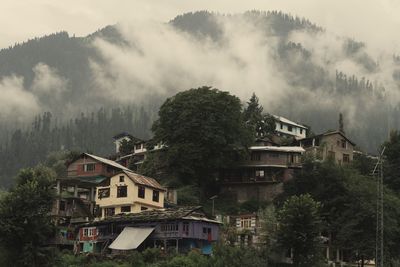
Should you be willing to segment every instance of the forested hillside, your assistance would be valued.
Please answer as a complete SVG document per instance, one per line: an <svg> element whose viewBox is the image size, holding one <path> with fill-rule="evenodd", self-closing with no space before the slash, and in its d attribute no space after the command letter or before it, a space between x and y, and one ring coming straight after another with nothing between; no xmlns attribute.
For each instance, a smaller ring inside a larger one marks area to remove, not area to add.
<svg viewBox="0 0 400 267"><path fill-rule="evenodd" d="M395 51L380 51L379 56L368 48L368 44L345 37L337 36L305 19L278 12L266 12L252 11L242 14L226 15L202 11L180 15L165 24L144 23L108 26L86 37L69 36L66 31L38 38L0 50L0 163L0 185L8 185L18 168L33 165L43 160L48 152L61 149L72 149L105 155L112 152L111 136L121 131L128 131L140 137L149 137L149 129L160 105L166 97L180 91L205 85L213 86L237 95L244 101L255 91L267 112L278 114L311 126L314 132L337 128L338 113L343 113L346 133L364 150L374 152L387 137L390 130L400 128L399 84L400 78L400 60Z"/></svg>

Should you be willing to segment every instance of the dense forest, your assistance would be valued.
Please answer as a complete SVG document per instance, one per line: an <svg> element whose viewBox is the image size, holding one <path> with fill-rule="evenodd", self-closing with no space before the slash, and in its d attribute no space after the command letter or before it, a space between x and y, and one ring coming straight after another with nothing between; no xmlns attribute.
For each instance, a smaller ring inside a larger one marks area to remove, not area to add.
<svg viewBox="0 0 400 267"><path fill-rule="evenodd" d="M392 129L400 128L400 109L398 96L400 76L400 60L394 51L384 51L387 56L378 60L368 51L368 44L345 37L335 36L306 19L275 11L269 12L251 11L241 14L227 15L201 11L177 16L157 31L147 25L136 25L135 29L121 25L108 26L85 37L70 36L66 31L30 40L0 50L0 170L1 176L0 185L8 186L19 167L32 166L44 159L47 153L54 150L67 149L92 152L102 155L112 153L112 136L121 131L127 131L139 137L149 137L149 129L156 116L157 110L165 98L186 89L204 85L209 85L238 95L243 101L256 91L266 112L286 116L291 119L311 126L316 133L337 127L338 114L343 112L346 132L361 149L374 153ZM144 32L153 37L162 39L147 39L140 34ZM249 34L243 44L243 34ZM172 49L181 44L183 49Z"/></svg>
<svg viewBox="0 0 400 267"><path fill-rule="evenodd" d="M35 117L31 127L24 130L18 129L13 131L8 141L3 143L0 149L0 187L9 187L13 182L13 177L19 169L30 166L34 166L39 163L44 161L49 153L61 150L94 153L107 157L115 152L115 146L113 142L113 136L117 133L126 131L133 134L138 137L145 139L149 138L149 124L154 114L149 113L142 107L129 106L123 109L117 108L112 109L102 108L96 112L86 113L82 113L77 117L65 123L57 123L57 119L53 117L49 111Z"/></svg>

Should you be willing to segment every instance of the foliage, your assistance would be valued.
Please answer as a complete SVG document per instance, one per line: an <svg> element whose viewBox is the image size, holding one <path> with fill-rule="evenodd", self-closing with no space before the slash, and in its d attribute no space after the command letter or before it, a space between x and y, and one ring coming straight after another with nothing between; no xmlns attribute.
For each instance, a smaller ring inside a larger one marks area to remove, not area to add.
<svg viewBox="0 0 400 267"><path fill-rule="evenodd" d="M264 257L268 259L269 262L274 262L278 261L279 256L279 249L277 233L278 220L277 219L277 213L273 205L269 205L264 209L260 211L258 215L260 219L261 227L261 241L264 245L263 249Z"/></svg>
<svg viewBox="0 0 400 267"><path fill-rule="evenodd" d="M320 249L321 241L319 236L322 228L322 221L320 215L321 203L314 201L310 195L306 194L307 195L293 196L286 200L282 208L278 213L278 220L279 226L277 235L279 244L284 248L291 248L293 253L293 264L297 267L307 267L314 266L321 260Z"/></svg>
<svg viewBox="0 0 400 267"><path fill-rule="evenodd" d="M307 162L303 167L303 171L292 180L284 185L285 194L281 197L284 199L292 195L309 194L316 200L322 203L321 213L325 226L323 230L326 235L330 237L332 246L348 250L354 260L363 260L373 259L375 244L376 210L376 184L372 177L362 175L356 170L349 167L342 167L329 162L323 164ZM399 243L400 231L399 227L400 221L399 197L386 187L384 193L384 212L385 229L384 234L386 254L396 258L395 248Z"/></svg>
<svg viewBox="0 0 400 267"><path fill-rule="evenodd" d="M251 132L257 137L263 137L274 133L276 126L274 117L268 114L263 114L263 107L259 104L259 100L257 96L253 93L252 97L250 99L248 103L247 101L247 106L243 112L244 119Z"/></svg>
<svg viewBox="0 0 400 267"><path fill-rule="evenodd" d="M90 152L100 155L108 155L116 150L111 138L117 133L127 131L142 138L148 137L151 122L149 113L145 111L143 107L127 106L128 107L111 109L100 108L97 112L87 113L81 113L79 116L59 125L51 113L46 112L42 115L38 115L32 123L32 126L25 126L21 129L16 129L8 134L10 138L4 141L0 139L0 186L9 187L14 183L11 178L16 175L20 168L34 166L47 160L54 164L66 154L70 151ZM62 165L54 166L57 170L62 172ZM46 158L48 154L51 154L48 159ZM2 127L0 124L0 135Z"/></svg>
<svg viewBox="0 0 400 267"><path fill-rule="evenodd" d="M385 165L384 182L392 189L399 193L400 193L400 131L393 131L390 135L390 139L382 145L386 148L385 151L385 159L386 157Z"/></svg>
<svg viewBox="0 0 400 267"><path fill-rule="evenodd" d="M53 230L50 215L49 215L52 205L54 197L54 193L52 188L55 177L55 173L46 167L40 166L34 168L21 170L16 179L16 186L0 200L0 243L3 248L6 255L6 260L10 265L25 266L48 266L51 262L49 258L51 251L43 246L52 234Z"/></svg>
<svg viewBox="0 0 400 267"><path fill-rule="evenodd" d="M182 92L166 100L159 110L159 118L153 125L154 138L156 142L163 142L167 147L164 152L166 154L167 170L170 175L176 177L184 184L194 184L203 187L215 181L214 174L219 168L228 167L239 159L251 141L250 134L243 122L240 100L236 97L224 92L208 87L202 87Z"/></svg>

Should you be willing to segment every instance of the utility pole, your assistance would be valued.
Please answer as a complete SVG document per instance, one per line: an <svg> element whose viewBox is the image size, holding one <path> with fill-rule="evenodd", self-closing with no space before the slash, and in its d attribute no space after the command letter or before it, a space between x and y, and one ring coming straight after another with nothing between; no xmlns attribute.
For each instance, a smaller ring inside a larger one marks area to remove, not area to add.
<svg viewBox="0 0 400 267"><path fill-rule="evenodd" d="M376 164L372 174L376 177L377 189L376 217L376 243L375 266L378 267L383 267L384 253L383 249L383 245L384 237L383 239L384 229L384 220L383 213L384 215L383 204L383 158L385 147L383 147L378 160Z"/></svg>

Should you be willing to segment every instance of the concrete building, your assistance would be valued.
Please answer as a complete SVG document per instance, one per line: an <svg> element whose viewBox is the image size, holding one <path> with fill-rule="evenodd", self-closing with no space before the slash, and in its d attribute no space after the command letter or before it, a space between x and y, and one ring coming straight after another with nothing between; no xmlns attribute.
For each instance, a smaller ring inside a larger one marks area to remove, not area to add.
<svg viewBox="0 0 400 267"><path fill-rule="evenodd" d="M275 197L282 192L282 182L292 178L296 170L301 169L301 156L305 151L302 147L290 146L285 146L257 145L249 148L250 152L250 157L236 168L222 170L220 176L222 187L222 194L232 195L238 202L244 202L249 200L266 201L270 201Z"/></svg>
<svg viewBox="0 0 400 267"><path fill-rule="evenodd" d="M297 139L305 138L307 134L308 129L306 126L299 124L281 116L273 115L276 121L276 129L275 129L278 135L293 137Z"/></svg>

